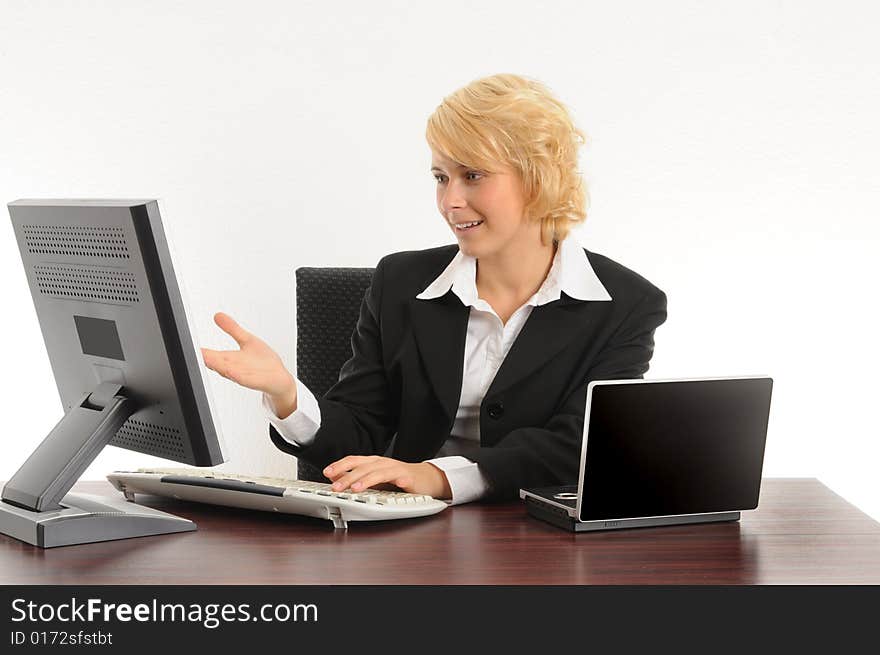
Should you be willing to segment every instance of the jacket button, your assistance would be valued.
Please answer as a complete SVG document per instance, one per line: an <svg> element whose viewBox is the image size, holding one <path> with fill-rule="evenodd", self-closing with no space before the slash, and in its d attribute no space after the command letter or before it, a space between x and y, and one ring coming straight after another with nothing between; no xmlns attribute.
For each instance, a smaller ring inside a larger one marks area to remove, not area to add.
<svg viewBox="0 0 880 655"><path fill-rule="evenodd" d="M504 413L504 409L502 401L498 401L492 403L487 406L487 411L490 417L494 419L499 419Z"/></svg>

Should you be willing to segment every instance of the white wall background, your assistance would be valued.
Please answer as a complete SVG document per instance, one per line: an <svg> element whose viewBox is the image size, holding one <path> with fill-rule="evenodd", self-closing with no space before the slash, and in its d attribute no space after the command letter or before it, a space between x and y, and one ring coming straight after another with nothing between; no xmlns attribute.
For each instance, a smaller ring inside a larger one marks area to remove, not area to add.
<svg viewBox="0 0 880 655"><path fill-rule="evenodd" d="M422 2L63 2L4 0L0 7L0 201L26 197L157 197L175 242L201 342L216 348L230 345L210 321L213 311L224 309L272 344L294 365L293 268L302 265L372 266L386 253L454 242L435 208L424 122L444 95L477 77L501 71L538 77L565 101L591 140L582 161L593 199L589 221L574 238L640 272L669 293L669 321L659 329L650 377L768 373L776 379L765 476L813 476L879 520L877 266L874 256L880 245L880 84L877 4L866 2L546 2L505 0ZM62 415L11 226L0 231L3 426L0 479L7 479ZM229 470L290 474L293 460L272 447L254 394L213 376L212 385L230 450ZM112 469L149 465L161 461L109 447L85 474L96 480Z"/></svg>

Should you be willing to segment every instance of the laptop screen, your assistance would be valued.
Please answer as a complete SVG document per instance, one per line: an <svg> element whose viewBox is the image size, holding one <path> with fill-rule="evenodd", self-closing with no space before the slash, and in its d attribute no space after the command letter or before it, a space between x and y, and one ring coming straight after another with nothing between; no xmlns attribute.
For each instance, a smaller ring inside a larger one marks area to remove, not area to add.
<svg viewBox="0 0 880 655"><path fill-rule="evenodd" d="M580 519L584 521L744 510L757 507L768 422L772 382L769 378L735 379L603 384L593 386L590 402L589 424L585 434L587 450L581 490Z"/></svg>

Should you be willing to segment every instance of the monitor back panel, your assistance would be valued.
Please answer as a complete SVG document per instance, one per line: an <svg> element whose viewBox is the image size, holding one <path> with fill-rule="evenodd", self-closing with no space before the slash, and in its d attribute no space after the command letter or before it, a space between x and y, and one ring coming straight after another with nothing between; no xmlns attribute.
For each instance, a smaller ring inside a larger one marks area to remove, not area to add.
<svg viewBox="0 0 880 655"><path fill-rule="evenodd" d="M223 461L190 333L181 323L183 310L155 201L18 201L8 206L42 333L65 412L102 382L119 383L140 408L121 428L110 444L194 465L214 465Z"/></svg>

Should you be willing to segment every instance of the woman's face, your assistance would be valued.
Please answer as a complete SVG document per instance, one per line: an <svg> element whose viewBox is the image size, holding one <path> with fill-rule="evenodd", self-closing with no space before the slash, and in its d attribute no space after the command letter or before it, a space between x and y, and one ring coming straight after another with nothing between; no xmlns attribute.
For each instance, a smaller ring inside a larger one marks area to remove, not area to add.
<svg viewBox="0 0 880 655"><path fill-rule="evenodd" d="M495 254L511 244L533 240L536 232L540 240L540 225L528 225L524 219L525 200L519 175L508 167L500 172L490 173L473 168L465 167L437 152L432 150L432 172L437 182L437 206L455 236L463 253L477 258Z"/></svg>

